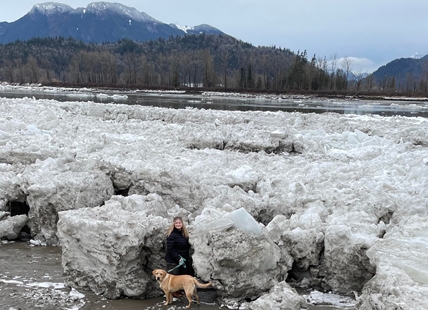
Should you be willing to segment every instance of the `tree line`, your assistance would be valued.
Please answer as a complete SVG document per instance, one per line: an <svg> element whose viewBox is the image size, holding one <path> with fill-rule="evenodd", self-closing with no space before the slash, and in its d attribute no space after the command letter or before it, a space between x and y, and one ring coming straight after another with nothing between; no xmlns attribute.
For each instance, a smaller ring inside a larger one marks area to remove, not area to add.
<svg viewBox="0 0 428 310"><path fill-rule="evenodd" d="M268 47L257 47L226 35L199 34L140 42L124 39L115 43L89 44L70 38L36 38L26 41L18 41L0 46L0 80L12 83L35 83L50 84L54 83L81 86L129 87L166 88L196 88L250 91L343 93L348 92L379 92L392 91L390 83L375 80L372 76L351 75L351 63L345 59L339 66L335 56L329 59L314 56L310 59L305 51L295 53L287 49L274 46Z"/></svg>

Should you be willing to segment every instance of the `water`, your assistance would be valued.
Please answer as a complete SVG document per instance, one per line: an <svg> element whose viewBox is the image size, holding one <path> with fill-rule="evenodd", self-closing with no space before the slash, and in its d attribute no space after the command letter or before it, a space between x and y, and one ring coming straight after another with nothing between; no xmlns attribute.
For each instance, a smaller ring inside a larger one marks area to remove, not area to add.
<svg viewBox="0 0 428 310"><path fill-rule="evenodd" d="M276 111L310 113L323 113L332 112L342 114L348 114L365 115L369 114L385 116L428 117L428 101L418 100L383 100L327 99L318 98L304 99L270 99L266 97L252 98L235 97L207 96L185 94L130 92L94 91L88 89L80 90L76 89L59 91L55 89L32 88L27 90L18 89L0 90L0 97L13 98L33 97L37 99L52 99L60 101L90 101L104 103L116 103L179 109L192 108L217 110L250 111Z"/></svg>

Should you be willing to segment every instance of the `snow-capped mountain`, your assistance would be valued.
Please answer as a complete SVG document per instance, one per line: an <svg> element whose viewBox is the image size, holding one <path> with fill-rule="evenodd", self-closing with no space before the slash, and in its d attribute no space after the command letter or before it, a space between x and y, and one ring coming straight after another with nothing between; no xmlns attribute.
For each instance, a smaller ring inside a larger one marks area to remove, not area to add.
<svg viewBox="0 0 428 310"><path fill-rule="evenodd" d="M187 26L182 26L175 24L170 24L171 27L176 28L181 30L187 34L197 34L201 33L212 34L217 34L222 33L221 31L216 28L211 26L207 24L203 24L198 26L191 27Z"/></svg>
<svg viewBox="0 0 428 310"><path fill-rule="evenodd" d="M95 2L88 5L87 8L80 8L76 9L76 13L81 14L88 14L92 13L103 18L107 17L109 13L110 14L127 17L131 20L141 22L147 22L162 23L143 12L140 12L134 8L128 7L124 5L118 3L100 2Z"/></svg>
<svg viewBox="0 0 428 310"><path fill-rule="evenodd" d="M423 57L422 55L417 52L413 54L410 58L415 59L419 59Z"/></svg>
<svg viewBox="0 0 428 310"><path fill-rule="evenodd" d="M38 4L34 5L32 9L30 10L29 14L33 14L36 12L49 16L49 15L53 15L58 13L62 13L71 12L75 9L65 4L56 3L52 2L48 2L46 3Z"/></svg>
<svg viewBox="0 0 428 310"><path fill-rule="evenodd" d="M151 39L166 38L170 36L182 35L194 33L222 34L220 30L208 25L201 25L184 29L161 22L145 13L118 3L98 2L91 3L85 8L73 8L64 4L53 2L47 2L34 5L32 9L24 16L16 21L10 23L4 22L0 24L0 43L4 44L18 40L24 41L36 37L73 37L79 40L96 43L107 42L116 42L121 39L129 39L139 41L146 41Z"/></svg>

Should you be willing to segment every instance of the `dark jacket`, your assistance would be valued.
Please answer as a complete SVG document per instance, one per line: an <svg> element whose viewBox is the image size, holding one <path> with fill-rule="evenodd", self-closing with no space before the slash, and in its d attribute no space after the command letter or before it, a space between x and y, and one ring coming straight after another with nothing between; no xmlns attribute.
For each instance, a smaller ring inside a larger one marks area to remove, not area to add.
<svg viewBox="0 0 428 310"><path fill-rule="evenodd" d="M167 239L167 247L166 251L165 260L170 263L178 264L180 259L180 255L188 261L190 254L190 245L187 238L184 237L181 232L174 228L170 235Z"/></svg>

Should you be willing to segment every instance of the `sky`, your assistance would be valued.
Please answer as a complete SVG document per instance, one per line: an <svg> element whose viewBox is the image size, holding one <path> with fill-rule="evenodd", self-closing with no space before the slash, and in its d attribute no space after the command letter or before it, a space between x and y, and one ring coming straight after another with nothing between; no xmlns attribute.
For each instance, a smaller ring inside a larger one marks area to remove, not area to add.
<svg viewBox="0 0 428 310"><path fill-rule="evenodd" d="M194 26L206 23L236 38L257 46L274 46L289 49L294 52L307 50L309 60L314 55L329 60L338 59L338 68L344 58L351 61L351 70L355 73L372 72L395 59L428 54L428 41L426 37L428 4L427 0L265 0L220 0L212 1L190 0L173 1L169 0L117 0L113 1L137 9L164 23L175 23L182 26ZM25 0L4 1L0 11L0 21L13 22L28 13L35 4L49 1ZM57 2L69 5L74 8L83 7L95 1L75 0L58 0Z"/></svg>

